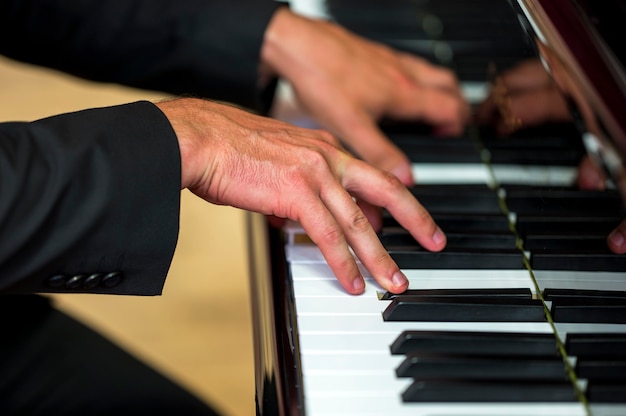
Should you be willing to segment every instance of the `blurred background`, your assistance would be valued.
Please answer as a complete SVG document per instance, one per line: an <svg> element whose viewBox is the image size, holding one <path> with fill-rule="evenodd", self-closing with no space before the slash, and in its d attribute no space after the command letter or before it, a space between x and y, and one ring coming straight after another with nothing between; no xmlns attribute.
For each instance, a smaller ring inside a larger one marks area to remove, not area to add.
<svg viewBox="0 0 626 416"><path fill-rule="evenodd" d="M207 401L227 416L254 415L254 367L250 303L245 242L244 213L234 208L215 206L201 200L184 190L182 196L179 240L162 297L144 297L71 294L55 296L58 307L102 333L131 353ZM28 121L65 112L142 100L157 100L167 97L160 93L125 88L115 85L91 83L53 71L19 63L0 57L0 121Z"/></svg>

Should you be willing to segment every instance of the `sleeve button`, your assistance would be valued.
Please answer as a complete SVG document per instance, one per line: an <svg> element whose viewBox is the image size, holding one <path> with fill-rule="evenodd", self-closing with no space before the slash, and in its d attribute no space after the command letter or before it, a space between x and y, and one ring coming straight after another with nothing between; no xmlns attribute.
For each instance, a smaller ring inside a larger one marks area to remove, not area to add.
<svg viewBox="0 0 626 416"><path fill-rule="evenodd" d="M48 287L53 288L60 288L65 286L66 282L67 276L60 274L59 275L55 275L48 278L46 283Z"/></svg>
<svg viewBox="0 0 626 416"><path fill-rule="evenodd" d="M113 272L106 274L102 279L102 286L109 288L116 286L122 281L122 273L118 272Z"/></svg>
<svg viewBox="0 0 626 416"><path fill-rule="evenodd" d="M96 287L101 283L103 276L103 274L99 273L95 273L85 277L83 284L84 288L88 289L92 289Z"/></svg>
<svg viewBox="0 0 626 416"><path fill-rule="evenodd" d="M80 275L75 275L68 278L65 283L65 287L69 289L76 289L80 287L83 283L83 281L85 277L85 275L79 274Z"/></svg>

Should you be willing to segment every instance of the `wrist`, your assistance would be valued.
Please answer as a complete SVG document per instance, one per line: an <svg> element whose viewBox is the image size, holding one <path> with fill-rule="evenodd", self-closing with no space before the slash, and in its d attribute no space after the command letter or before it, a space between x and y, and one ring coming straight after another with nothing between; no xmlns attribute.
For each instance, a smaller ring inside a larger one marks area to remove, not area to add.
<svg viewBox="0 0 626 416"><path fill-rule="evenodd" d="M307 27L310 20L294 13L286 7L281 7L275 12L265 32L260 57L260 72L262 79L275 76L279 76L285 78L289 78L290 69L296 64L298 55L302 54L301 48L308 33Z"/></svg>
<svg viewBox="0 0 626 416"><path fill-rule="evenodd" d="M196 154L195 143L197 143L196 136L196 130L193 124L189 122L190 118L188 115L189 111L194 111L193 103L194 99L188 99L173 99L155 103L156 106L161 110L168 120L177 138L180 152L181 162L181 189L192 187L196 181L194 155Z"/></svg>

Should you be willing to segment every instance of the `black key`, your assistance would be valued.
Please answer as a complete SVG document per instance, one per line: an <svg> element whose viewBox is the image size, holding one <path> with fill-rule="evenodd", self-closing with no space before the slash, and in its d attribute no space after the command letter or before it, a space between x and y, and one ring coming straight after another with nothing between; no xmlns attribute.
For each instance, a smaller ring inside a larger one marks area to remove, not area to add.
<svg viewBox="0 0 626 416"><path fill-rule="evenodd" d="M532 234L542 234L569 233L574 235L589 234L600 234L607 235L622 222L622 218L618 216L611 217L601 216L572 216L566 215L544 216L539 216L517 215L515 222L515 227L521 237Z"/></svg>
<svg viewBox="0 0 626 416"><path fill-rule="evenodd" d="M586 392L586 396L589 402L593 404L602 403L626 403L626 383L616 384L612 384L590 383L587 387Z"/></svg>
<svg viewBox="0 0 626 416"><path fill-rule="evenodd" d="M583 304L577 300L570 299L564 300L553 301L551 308L551 314L555 322L564 323L597 323L620 324L626 324L626 304L619 300L616 304L610 300L606 300L604 304L600 304L602 299L593 299Z"/></svg>
<svg viewBox="0 0 626 416"><path fill-rule="evenodd" d="M573 289L553 288L546 288L543 292L543 296L544 300L556 301L572 299L577 301L582 304L586 301L594 302L594 300L600 300L600 304L605 301L618 302L626 302L626 291L606 290Z"/></svg>
<svg viewBox="0 0 626 416"><path fill-rule="evenodd" d="M492 250L465 249L462 251L454 251L449 249L445 249L440 252L430 252L418 247L404 246L398 246L394 247L387 247L389 254L399 267L405 269L524 269L524 261L522 253L518 249L501 250L503 249Z"/></svg>
<svg viewBox="0 0 626 416"><path fill-rule="evenodd" d="M470 248L483 249L509 249L513 250L517 248L515 235L509 232L496 234L476 233L464 233L446 232L447 241L446 248L450 250ZM402 246L414 246L421 247L420 245L407 230L401 229L385 229L379 236L381 242L385 247Z"/></svg>
<svg viewBox="0 0 626 416"><path fill-rule="evenodd" d="M572 235L539 235L535 234L526 236L523 240L523 248L534 253L541 251L552 251L556 250L563 251L571 251L587 253L600 252L607 252L607 237L608 233L600 233L602 234Z"/></svg>
<svg viewBox="0 0 626 416"><path fill-rule="evenodd" d="M491 357L497 357L514 355L520 357L559 357L554 334L526 333L485 332L426 331L403 331L390 347L392 354L440 354Z"/></svg>
<svg viewBox="0 0 626 416"><path fill-rule="evenodd" d="M496 192L483 185L438 185L434 186L426 185L417 185L409 189L422 205L431 213L456 213L497 214L502 212Z"/></svg>
<svg viewBox="0 0 626 416"><path fill-rule="evenodd" d="M506 233L511 231L508 218L500 213L490 214L447 213L430 213L435 221L445 233L465 232ZM383 231L387 228L396 228L400 227L396 219L392 217L386 210L383 214Z"/></svg>
<svg viewBox="0 0 626 416"><path fill-rule="evenodd" d="M568 381L551 383L539 382L513 382L497 381L493 382L483 381L453 381L414 381L402 395L403 401L408 402L541 402L572 402L577 400L573 385Z"/></svg>
<svg viewBox="0 0 626 416"><path fill-rule="evenodd" d="M551 313L555 322L598 323L626 323L626 292L622 291L607 291L571 289L546 289L544 292L544 300L552 302Z"/></svg>
<svg viewBox="0 0 626 416"><path fill-rule="evenodd" d="M415 131L401 131L398 126L383 128L387 135L405 154L412 163L434 163L451 164L474 163L478 164L482 163L480 153L475 142L467 138L447 138L427 136L416 137Z"/></svg>
<svg viewBox="0 0 626 416"><path fill-rule="evenodd" d="M580 161L583 154L579 149L546 149L529 147L524 149L497 149L491 150L491 159L491 165L506 164L549 166L576 166Z"/></svg>
<svg viewBox="0 0 626 416"><path fill-rule="evenodd" d="M600 382L609 383L619 382L626 385L626 359L621 361L607 360L597 360L581 359L579 358L576 363L576 373L579 378L586 379L590 382Z"/></svg>
<svg viewBox="0 0 626 416"><path fill-rule="evenodd" d="M379 298L382 300L387 300L404 297L404 296L413 297L417 296L422 297L462 297L469 298L473 297L484 298L502 297L509 298L532 299L532 291L528 288L504 288L490 289L409 289L400 294L395 294L390 292L386 292Z"/></svg>
<svg viewBox="0 0 626 416"><path fill-rule="evenodd" d="M626 256L609 252L607 247L606 252L600 253L570 252L551 251L539 252L533 252L530 256L530 264L533 269L538 270L561 270L584 271L611 271L613 272L626 271Z"/></svg>
<svg viewBox="0 0 626 416"><path fill-rule="evenodd" d="M568 333L566 337L565 346L568 355L572 356L594 358L604 358L611 359L615 357L626 357L626 334L616 333L595 333L591 334L579 333Z"/></svg>
<svg viewBox="0 0 626 416"><path fill-rule="evenodd" d="M506 196L507 205L510 211L520 214L529 215L570 215L574 216L585 215L599 216L603 215L610 216L615 216L622 212L622 200L617 192L607 191L583 191L578 189L557 187L550 188L540 187L507 187Z"/></svg>
<svg viewBox="0 0 626 416"><path fill-rule="evenodd" d="M401 377L411 377L421 380L495 380L520 381L524 380L549 381L567 381L566 371L563 361L559 356L551 359L526 359L512 356L506 357L473 357L409 355L396 370L396 376Z"/></svg>
<svg viewBox="0 0 626 416"><path fill-rule="evenodd" d="M441 322L541 322L545 321L544 309L541 301L532 299L502 298L448 297L407 297L395 298L383 313L383 320L388 321L418 321Z"/></svg>

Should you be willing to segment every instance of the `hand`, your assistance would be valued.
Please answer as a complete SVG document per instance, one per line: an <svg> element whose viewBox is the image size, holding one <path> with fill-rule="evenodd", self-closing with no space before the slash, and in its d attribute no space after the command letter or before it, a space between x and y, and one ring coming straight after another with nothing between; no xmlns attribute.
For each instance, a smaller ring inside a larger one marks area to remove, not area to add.
<svg viewBox="0 0 626 416"><path fill-rule="evenodd" d="M349 293L358 294L364 290L364 281L349 249L349 245L375 279L384 289L397 293L405 291L409 283L382 245L372 227L352 197L386 208L428 250L439 251L445 246L445 237L428 213L395 176L377 169L343 151L336 139L327 132L300 128L275 120L254 115L234 107L197 99L180 99L156 104L170 121L179 141L182 165L182 186L208 201L298 221L310 237L318 246L340 283Z"/></svg>
<svg viewBox="0 0 626 416"><path fill-rule="evenodd" d="M489 96L477 108L475 116L477 124L492 126L499 135L505 136L522 127L529 127L539 125L551 121L567 121L571 120L570 112L560 90L545 69L539 60L533 59L519 64L511 69L499 75L495 81Z"/></svg>
<svg viewBox="0 0 626 416"><path fill-rule="evenodd" d="M330 22L310 19L296 15L284 7L276 12L267 29L261 53L262 65L265 70L289 80L301 105L323 126L342 140L363 159L378 168L394 174L405 184L413 184L410 163L404 154L384 136L377 126L377 121L384 116L400 119L420 119L434 125L441 134L456 135L462 133L470 108L462 96L453 72L431 65L426 61L404 53L396 52L386 46L363 39Z"/></svg>

